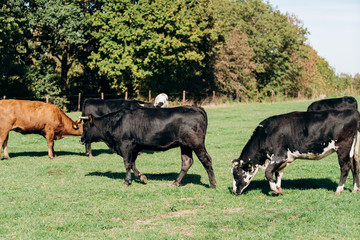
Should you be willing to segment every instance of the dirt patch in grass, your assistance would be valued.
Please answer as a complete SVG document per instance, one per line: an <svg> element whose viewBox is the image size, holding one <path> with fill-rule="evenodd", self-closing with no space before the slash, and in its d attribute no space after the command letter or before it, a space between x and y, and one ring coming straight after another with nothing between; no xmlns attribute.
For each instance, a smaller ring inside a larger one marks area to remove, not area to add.
<svg viewBox="0 0 360 240"><path fill-rule="evenodd" d="M189 203L193 202L193 198L181 198L178 200L188 202Z"/></svg>
<svg viewBox="0 0 360 240"><path fill-rule="evenodd" d="M156 220L165 219L163 218L178 217L192 215L197 213L199 211L197 210L179 210L181 211L172 212L164 214L160 216L155 217L143 220L137 220L136 223L140 225L145 224L149 224Z"/></svg>
<svg viewBox="0 0 360 240"><path fill-rule="evenodd" d="M48 172L49 177L51 175L60 175L65 174L65 172L61 170L56 170Z"/></svg>
<svg viewBox="0 0 360 240"><path fill-rule="evenodd" d="M226 208L222 210L225 212L241 212L239 211L243 210L245 209L243 207L239 207L237 208Z"/></svg>

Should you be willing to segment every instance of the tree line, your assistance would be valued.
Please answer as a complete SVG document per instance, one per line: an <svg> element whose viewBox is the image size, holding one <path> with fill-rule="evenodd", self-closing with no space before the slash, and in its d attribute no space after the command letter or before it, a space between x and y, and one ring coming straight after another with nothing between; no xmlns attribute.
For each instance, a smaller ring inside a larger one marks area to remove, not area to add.
<svg viewBox="0 0 360 240"><path fill-rule="evenodd" d="M333 68L307 42L308 30L296 16L281 12L266 2L259 0L141 0L7 0L0 3L0 94L9 97L28 97L41 98L48 95L56 105L66 106L66 95L75 95L79 93L96 93L121 94L126 91L139 99L151 89L154 93L187 91L193 99L199 100L210 95L213 90L233 98L237 97L242 101L263 100L274 94L290 97L338 94L359 89L360 81L360 73L353 76L346 74L336 75Z"/></svg>

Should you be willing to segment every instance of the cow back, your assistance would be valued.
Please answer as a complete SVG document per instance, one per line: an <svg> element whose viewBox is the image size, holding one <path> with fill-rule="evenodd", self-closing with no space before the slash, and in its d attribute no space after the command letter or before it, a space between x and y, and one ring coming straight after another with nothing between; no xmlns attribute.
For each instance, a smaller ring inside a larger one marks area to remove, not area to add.
<svg viewBox="0 0 360 240"><path fill-rule="evenodd" d="M116 151L116 147L117 143L131 142L143 149L160 150L164 150L185 144L195 144L203 143L205 137L207 125L207 119L205 111L201 108L188 106L190 107L164 108L148 108L126 109L100 117L94 119L95 128L92 128L92 131L99 131L96 133L92 133L100 138ZM192 142L187 140L192 138Z"/></svg>
<svg viewBox="0 0 360 240"><path fill-rule="evenodd" d="M123 109L135 109L141 107L146 107L150 108L155 107L150 103L146 103L141 101L133 100L111 99L107 100L97 99L86 99L83 104L82 111L82 116L87 116L91 114L96 117L98 117L111 113L119 111Z"/></svg>
<svg viewBox="0 0 360 240"><path fill-rule="evenodd" d="M314 102L308 107L307 111L321 111L335 109L333 110L338 110L349 109L358 110L358 105L356 99L353 97L347 96L345 97L337 98L325 99Z"/></svg>
<svg viewBox="0 0 360 240"><path fill-rule="evenodd" d="M358 112L350 109L340 111L332 110L313 112L294 112L270 117L264 120L258 125L250 139L245 146L241 154L240 159L256 159L256 164L263 165L267 157L267 154L274 154L278 156L285 156L287 151L295 152L298 151L304 153L310 152L316 154L322 152L327 144L332 141L336 142L348 138L353 139L359 127L360 116Z"/></svg>
<svg viewBox="0 0 360 240"><path fill-rule="evenodd" d="M81 135L81 129L77 133L72 127L73 121L60 109L55 105L38 101L16 100L0 100L0 120L2 123L2 128L5 128L9 130L14 130L23 134L32 133L38 133L45 135L46 131L52 131L56 133L64 132L71 135Z"/></svg>

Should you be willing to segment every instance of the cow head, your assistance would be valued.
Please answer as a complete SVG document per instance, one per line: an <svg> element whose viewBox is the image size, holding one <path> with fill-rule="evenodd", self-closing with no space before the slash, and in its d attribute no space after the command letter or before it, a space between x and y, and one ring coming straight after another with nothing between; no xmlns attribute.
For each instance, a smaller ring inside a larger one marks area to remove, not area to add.
<svg viewBox="0 0 360 240"><path fill-rule="evenodd" d="M162 93L158 95L157 96L155 99L154 106L156 107L163 108L167 108L169 104L168 102L168 98L167 94L163 93Z"/></svg>
<svg viewBox="0 0 360 240"><path fill-rule="evenodd" d="M97 137L97 130L94 123L94 118L92 114L90 114L86 117L80 117L80 119L84 121L83 126L83 132L81 136L80 142L81 144L95 142L99 141Z"/></svg>
<svg viewBox="0 0 360 240"><path fill-rule="evenodd" d="M255 167L251 161L246 161L248 162L238 159L234 159L233 161L232 159L233 168L232 166L233 182L233 191L235 194L239 194L248 186L255 175L258 169L259 168Z"/></svg>
<svg viewBox="0 0 360 240"><path fill-rule="evenodd" d="M72 123L72 127L74 130L78 130L82 128L83 122L80 120L81 121L77 120Z"/></svg>

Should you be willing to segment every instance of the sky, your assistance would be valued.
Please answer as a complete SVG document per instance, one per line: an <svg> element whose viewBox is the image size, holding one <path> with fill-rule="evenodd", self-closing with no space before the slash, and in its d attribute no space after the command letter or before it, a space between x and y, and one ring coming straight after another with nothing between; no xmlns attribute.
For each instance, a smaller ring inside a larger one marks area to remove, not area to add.
<svg viewBox="0 0 360 240"><path fill-rule="evenodd" d="M266 0L263 2L269 2L274 8L279 10L283 13L295 14L304 24L310 33L308 36L308 44L317 51L319 56L325 59L337 74L344 73L354 76L356 73L360 73L360 0Z"/></svg>

